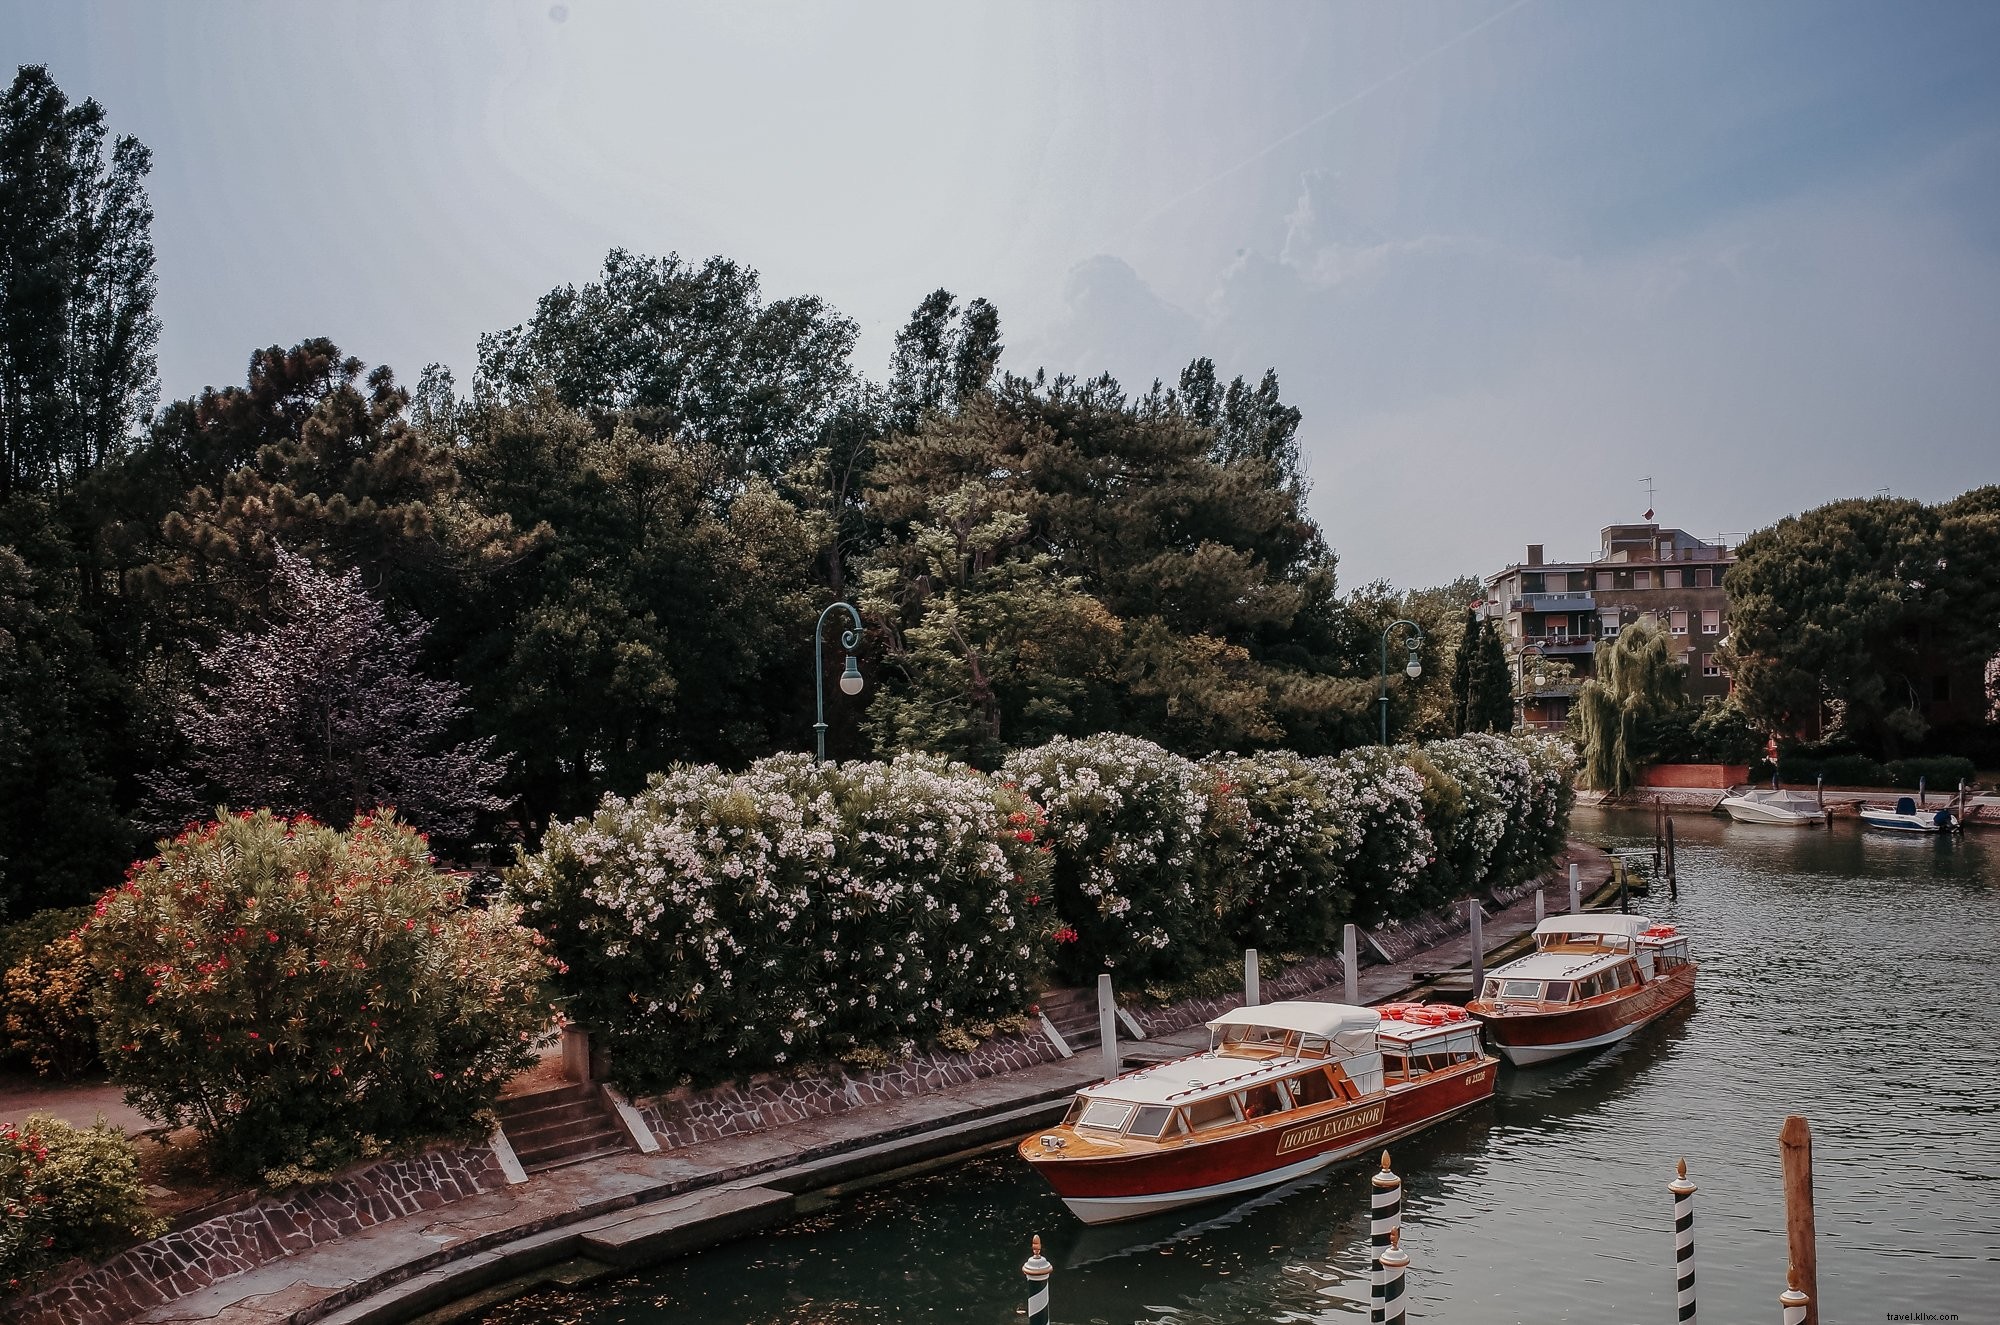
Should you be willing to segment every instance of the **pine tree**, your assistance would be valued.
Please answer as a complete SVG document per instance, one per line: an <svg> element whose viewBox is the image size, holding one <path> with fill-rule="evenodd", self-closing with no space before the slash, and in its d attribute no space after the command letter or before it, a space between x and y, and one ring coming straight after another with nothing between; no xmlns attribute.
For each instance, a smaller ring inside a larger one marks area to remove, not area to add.
<svg viewBox="0 0 2000 1325"><path fill-rule="evenodd" d="M1475 674L1479 665L1481 641L1484 633L1484 622L1477 612L1468 611L1463 633L1454 657L1450 688L1450 709L1452 732L1461 735L1472 729L1475 688Z"/></svg>
<svg viewBox="0 0 2000 1325"><path fill-rule="evenodd" d="M1514 725L1514 677L1499 631L1489 626L1481 635L1478 658L1468 706L1468 731L1508 733Z"/></svg>

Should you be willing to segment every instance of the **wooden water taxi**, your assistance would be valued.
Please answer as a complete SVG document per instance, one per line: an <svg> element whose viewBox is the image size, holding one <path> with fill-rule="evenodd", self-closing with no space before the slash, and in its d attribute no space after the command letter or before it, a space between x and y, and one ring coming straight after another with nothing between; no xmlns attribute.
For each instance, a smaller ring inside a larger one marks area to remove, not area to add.
<svg viewBox="0 0 2000 1325"><path fill-rule="evenodd" d="M1583 915L1546 918L1535 927L1536 951L1493 971L1466 1010L1484 1023L1495 1046L1516 1066L1526 1066L1619 1042L1693 995L1697 965L1689 955L1687 940L1670 925L1658 925L1642 915Z"/></svg>
<svg viewBox="0 0 2000 1325"><path fill-rule="evenodd" d="M1211 1048L1203 1053L1139 1068L1080 1091L1062 1124L1022 1140L1018 1153L1046 1179L1074 1214L1088 1225L1110 1223L1277 1185L1426 1127L1492 1096L1498 1062L1483 1051L1478 1025L1457 1008L1399 1006L1392 1010L1309 1002L1280 1002L1241 1009L1210 1021Z"/></svg>

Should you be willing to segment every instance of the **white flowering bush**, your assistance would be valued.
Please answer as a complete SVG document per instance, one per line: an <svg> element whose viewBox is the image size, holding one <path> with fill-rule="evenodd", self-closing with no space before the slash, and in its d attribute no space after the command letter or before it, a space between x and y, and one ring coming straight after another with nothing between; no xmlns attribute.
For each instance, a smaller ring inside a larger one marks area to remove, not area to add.
<svg viewBox="0 0 2000 1325"><path fill-rule="evenodd" d="M568 963L569 1014L608 1047L615 1077L633 1091L710 1082L790 1062L823 1060L862 1048L906 1049L933 1040L949 1026L1016 1015L1029 1003L1048 962L1047 858L1039 843L1040 813L1027 799L965 766L913 755L877 764L817 765L802 755L764 759L738 774L706 766L677 766L630 799L607 797L593 817L550 825L541 849L509 871L508 890Z"/></svg>
<svg viewBox="0 0 2000 1325"><path fill-rule="evenodd" d="M1328 786L1330 800L1344 807L1353 827L1345 839L1349 846L1342 863L1354 896L1354 920L1364 923L1423 910L1421 883L1435 856L1435 843L1424 821L1425 778L1409 761L1405 750L1372 746L1309 761Z"/></svg>
<svg viewBox="0 0 2000 1325"><path fill-rule="evenodd" d="M1175 977L1195 972L1225 949L1211 876L1207 837L1212 779L1199 765L1143 739L1102 733L1086 739L1061 738L1010 756L999 777L1046 812L1053 865L1052 884L1062 927L1057 932L1056 971L1065 978L1079 982L1107 969L1132 978Z"/></svg>
<svg viewBox="0 0 2000 1325"><path fill-rule="evenodd" d="M1519 823L1522 833L1514 875L1515 880L1527 878L1554 860L1565 849L1568 823L1575 796L1574 779L1578 764L1577 748L1559 736L1541 733L1527 733L1511 738L1514 748L1527 759L1529 777L1525 804Z"/></svg>
<svg viewBox="0 0 2000 1325"><path fill-rule="evenodd" d="M1247 755L1215 755L1202 762L1210 781L1210 871L1221 920L1233 946L1311 952L1335 948L1352 898L1342 863L1354 853L1360 826L1346 802L1334 796L1334 786L1310 762L1290 752L1276 751Z"/></svg>
<svg viewBox="0 0 2000 1325"><path fill-rule="evenodd" d="M1450 780L1458 791L1453 813L1442 821L1437 814L1427 816L1439 856L1433 872L1444 880L1439 901L1480 891L1502 881L1510 863L1502 855L1512 816L1525 806L1527 763L1506 739L1482 734L1432 742L1422 748L1420 757L1428 762L1435 775Z"/></svg>

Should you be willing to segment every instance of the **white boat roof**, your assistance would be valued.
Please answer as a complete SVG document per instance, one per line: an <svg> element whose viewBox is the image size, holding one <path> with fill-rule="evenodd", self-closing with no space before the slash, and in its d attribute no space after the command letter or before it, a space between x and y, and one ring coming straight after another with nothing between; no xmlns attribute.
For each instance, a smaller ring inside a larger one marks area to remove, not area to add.
<svg viewBox="0 0 2000 1325"><path fill-rule="evenodd" d="M1286 1056L1263 1060L1250 1060L1213 1054L1200 1055L1149 1065L1079 1091L1082 1097L1146 1105L1174 1105L1190 1103L1215 1093L1226 1093L1294 1073L1308 1066L1324 1065L1322 1060L1301 1060Z"/></svg>
<svg viewBox="0 0 2000 1325"><path fill-rule="evenodd" d="M1580 979L1626 960L1625 954L1610 952L1577 953L1548 952L1530 954L1488 973L1488 978L1548 981Z"/></svg>
<svg viewBox="0 0 2000 1325"><path fill-rule="evenodd" d="M1380 1029L1382 1039L1405 1043L1454 1033L1478 1035L1481 1031L1481 1022L1471 1019L1434 1025L1419 1023L1409 1023L1398 1020L1385 1020Z"/></svg>
<svg viewBox="0 0 2000 1325"><path fill-rule="evenodd" d="M1536 924L1536 935L1609 935L1636 941L1645 930L1654 927L1654 921L1646 916L1617 914L1548 917Z"/></svg>
<svg viewBox="0 0 2000 1325"><path fill-rule="evenodd" d="M1211 1030L1229 1027L1263 1027L1318 1036L1330 1039L1343 1032L1376 1030L1381 1018L1377 1009L1344 1004L1291 1001L1277 1002L1238 1009L1215 1018L1207 1023Z"/></svg>

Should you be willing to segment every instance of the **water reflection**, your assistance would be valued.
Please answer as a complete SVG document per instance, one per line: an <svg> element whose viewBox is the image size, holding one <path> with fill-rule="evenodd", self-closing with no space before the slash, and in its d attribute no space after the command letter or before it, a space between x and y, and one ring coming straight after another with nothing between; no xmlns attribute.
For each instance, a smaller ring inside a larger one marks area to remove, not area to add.
<svg viewBox="0 0 2000 1325"><path fill-rule="evenodd" d="M1671 1320L1673 1300L1669 1176L1683 1154L1695 1180L1701 1310L1713 1319L1769 1319L1785 1259L1775 1133L1785 1113L1804 1112L1814 1123L1822 1295L1831 1321L1882 1319L1887 1312L1956 1312L1962 1320L1990 1319L2000 1289L2000 1094L1992 1086L2000 1028L1991 971L2000 947L1999 837L1901 838L1848 826L1788 830L1677 816L1680 896L1661 888L1633 907L1690 932L1703 965L1696 1004L1599 1056L1503 1073L1495 1100L1394 1147L1406 1188L1413 1313L1448 1322ZM786 1230L583 1294L539 1299L498 1314L507 1324L678 1325L1016 1320L1027 1238L1041 1232L1054 1263L1058 1322L1351 1322L1364 1310L1369 1161L1357 1160L1252 1199L1096 1229L1081 1227L1012 1155L996 1155L842 1203ZM1577 831L1650 862L1651 816L1579 813Z"/></svg>

